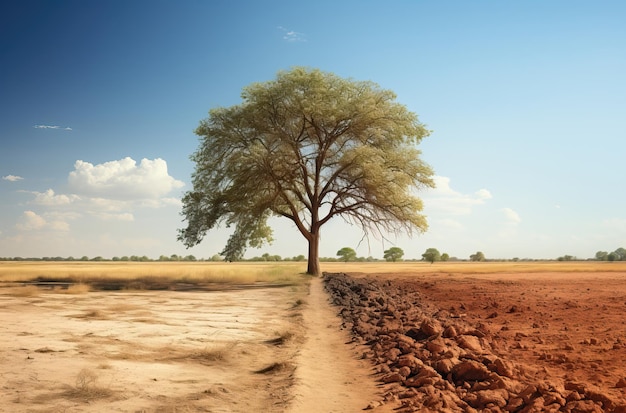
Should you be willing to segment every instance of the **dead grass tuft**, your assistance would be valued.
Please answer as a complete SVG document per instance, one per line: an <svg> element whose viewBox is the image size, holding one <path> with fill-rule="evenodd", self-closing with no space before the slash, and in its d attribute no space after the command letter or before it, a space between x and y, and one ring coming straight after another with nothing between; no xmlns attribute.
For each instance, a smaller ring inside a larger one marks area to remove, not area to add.
<svg viewBox="0 0 626 413"><path fill-rule="evenodd" d="M199 362L202 364L220 362L227 361L229 349L225 347L217 347L215 348L206 348L200 351L194 352L190 354L188 358Z"/></svg>
<svg viewBox="0 0 626 413"><path fill-rule="evenodd" d="M276 346L280 346L285 344L293 339L295 335L292 332L288 331L280 334L276 337L265 341L266 344L274 345Z"/></svg>
<svg viewBox="0 0 626 413"><path fill-rule="evenodd" d="M101 320L109 318L106 314L101 311L97 309L92 309L94 310L88 310L81 314L72 316L75 318L84 319L97 319Z"/></svg>
<svg viewBox="0 0 626 413"><path fill-rule="evenodd" d="M86 402L97 399L110 397L113 393L109 388L100 387L98 384L98 375L91 369L83 368L78 374L76 378L75 386L64 393L63 396L70 399Z"/></svg>
<svg viewBox="0 0 626 413"><path fill-rule="evenodd" d="M293 367L288 363L284 362L278 362L270 364L270 365L259 370L254 371L255 374L273 374L288 370Z"/></svg>

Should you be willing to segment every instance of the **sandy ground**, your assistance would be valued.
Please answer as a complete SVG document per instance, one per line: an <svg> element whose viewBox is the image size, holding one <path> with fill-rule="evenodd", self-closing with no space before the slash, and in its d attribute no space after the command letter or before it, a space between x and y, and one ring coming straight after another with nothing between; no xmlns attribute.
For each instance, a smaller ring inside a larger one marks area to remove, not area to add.
<svg viewBox="0 0 626 413"><path fill-rule="evenodd" d="M306 295L301 287L291 287L204 292L93 292L77 295L46 292L24 297L12 296L8 289L0 289L0 412L221 412L284 411L289 401L294 369L293 359L299 345L298 336L302 323L299 302Z"/></svg>

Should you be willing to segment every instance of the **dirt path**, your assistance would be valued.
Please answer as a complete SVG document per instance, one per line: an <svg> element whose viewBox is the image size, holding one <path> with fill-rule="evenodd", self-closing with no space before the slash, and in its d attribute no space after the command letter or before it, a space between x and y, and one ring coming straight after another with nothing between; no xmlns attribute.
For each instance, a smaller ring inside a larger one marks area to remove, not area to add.
<svg viewBox="0 0 626 413"><path fill-rule="evenodd" d="M367 361L357 359L362 350L353 344L346 344L351 340L347 332L340 330L340 321L335 309L330 304L320 278L313 278L310 284L310 293L307 299L307 304L303 311L303 323L305 330L305 340L297 357L296 382L293 390L294 398L289 412L298 413L343 413L360 412L371 403L381 399L373 374L372 366ZM381 407L369 411L384 412Z"/></svg>

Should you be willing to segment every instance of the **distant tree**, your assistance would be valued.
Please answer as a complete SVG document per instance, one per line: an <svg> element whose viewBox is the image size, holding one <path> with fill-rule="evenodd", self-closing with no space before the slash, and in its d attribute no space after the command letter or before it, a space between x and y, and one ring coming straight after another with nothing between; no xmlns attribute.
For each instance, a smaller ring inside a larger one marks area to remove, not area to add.
<svg viewBox="0 0 626 413"><path fill-rule="evenodd" d="M435 248L428 248L422 255L423 260L430 262L431 264L437 261L441 261L441 255L439 251Z"/></svg>
<svg viewBox="0 0 626 413"><path fill-rule="evenodd" d="M432 169L421 160L417 145L429 132L405 106L396 102L396 94L371 82L354 81L315 69L295 68L278 74L275 80L248 86L242 92L242 103L230 107L212 109L195 131L202 139L199 149L191 156L194 162L193 189L184 195L182 212L188 227L179 230L179 238L188 248L200 243L208 231L222 224L235 228L222 253L228 261L241 259L247 247L259 247L272 240L272 232L266 221L273 216L290 219L308 243L307 274L320 275L319 245L322 226L338 215L360 227L366 235L377 233L424 232L427 227L420 199L415 196L415 190L434 186Z"/></svg>
<svg viewBox="0 0 626 413"><path fill-rule="evenodd" d="M404 254L404 252L401 248L397 247L392 247L387 250L384 251L384 259L387 261L395 262L401 260Z"/></svg>
<svg viewBox="0 0 626 413"><path fill-rule="evenodd" d="M487 260L486 259L484 253L480 251L477 252L477 253L470 255L470 261L475 261L479 262Z"/></svg>
<svg viewBox="0 0 626 413"><path fill-rule="evenodd" d="M211 261L216 262L223 261L223 259L219 254L215 254L211 257Z"/></svg>
<svg viewBox="0 0 626 413"><path fill-rule="evenodd" d="M89 257L87 256L82 256L80 260L83 261L89 261Z"/></svg>
<svg viewBox="0 0 626 413"><path fill-rule="evenodd" d="M341 260L345 262L352 261L356 260L357 256L357 254L355 250L349 247L344 247L339 250L336 254Z"/></svg>
<svg viewBox="0 0 626 413"><path fill-rule="evenodd" d="M160 261L170 261L170 258L168 256L164 255L160 255L159 259L157 260Z"/></svg>
<svg viewBox="0 0 626 413"><path fill-rule="evenodd" d="M123 256L119 259L122 261L129 261L129 257L127 256Z"/></svg>
<svg viewBox="0 0 626 413"><path fill-rule="evenodd" d="M441 254L441 261L442 261L446 262L450 260L450 257L448 253L445 253Z"/></svg>
<svg viewBox="0 0 626 413"><path fill-rule="evenodd" d="M599 261L607 261L609 253L605 251L597 251L595 255L595 259Z"/></svg>
<svg viewBox="0 0 626 413"><path fill-rule="evenodd" d="M572 261L576 260L576 257L571 255L563 255L565 256L558 257L557 260L560 261ZM609 256L609 260L611 260L610 257L610 253Z"/></svg>
<svg viewBox="0 0 626 413"><path fill-rule="evenodd" d="M607 260L611 262L619 260L618 259L618 255L614 252L612 252L607 255Z"/></svg>
<svg viewBox="0 0 626 413"><path fill-rule="evenodd" d="M616 256L616 261L626 261L626 249L620 247L614 251L614 253Z"/></svg>
<svg viewBox="0 0 626 413"><path fill-rule="evenodd" d="M293 261L299 261L297 262L306 261L306 257L303 255L301 254L293 258Z"/></svg>

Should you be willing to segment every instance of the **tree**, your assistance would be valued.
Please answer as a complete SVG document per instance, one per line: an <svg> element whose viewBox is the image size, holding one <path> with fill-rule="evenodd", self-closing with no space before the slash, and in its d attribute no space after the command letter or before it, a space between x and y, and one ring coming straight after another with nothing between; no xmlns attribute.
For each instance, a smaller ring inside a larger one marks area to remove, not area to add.
<svg viewBox="0 0 626 413"><path fill-rule="evenodd" d="M273 216L290 219L308 243L308 274L320 275L319 256L320 229L331 219L338 216L360 227L366 236L374 232L384 237L385 233L421 233L427 229L426 218L421 214L422 203L413 190L434 186L431 168L421 160L416 146L429 132L413 113L395 101L395 94L371 82L346 79L315 69L295 68L289 71L279 72L275 80L250 85L243 89L241 105L212 109L195 132L202 138L199 147L191 158L195 163L193 189L184 195L182 213L188 225L179 231L178 237L188 248L200 243L208 231L219 225L235 228L221 253L229 261L241 259L247 247L259 247L272 240L272 231L266 222Z"/></svg>
<svg viewBox="0 0 626 413"><path fill-rule="evenodd" d="M387 261L395 262L401 260L404 254L404 252L401 248L397 247L392 247L387 250L384 251L384 259Z"/></svg>
<svg viewBox="0 0 626 413"><path fill-rule="evenodd" d="M448 262L450 258L449 254L445 253L444 252L441 256L441 261Z"/></svg>
<svg viewBox="0 0 626 413"><path fill-rule="evenodd" d="M439 251L435 248L428 248L422 255L422 256L425 261L429 261L432 265L435 261L440 261L441 259L441 255Z"/></svg>
<svg viewBox="0 0 626 413"><path fill-rule="evenodd" d="M615 260L618 261L625 261L626 259L626 249L625 249L621 247L612 252L615 254L616 258Z"/></svg>
<svg viewBox="0 0 626 413"><path fill-rule="evenodd" d="M344 247L338 251L336 255L340 257L344 262L353 261L357 258L357 254L355 250L351 248L347 247Z"/></svg>
<svg viewBox="0 0 626 413"><path fill-rule="evenodd" d="M486 259L484 253L480 251L477 252L477 253L470 255L470 261L485 261Z"/></svg>
<svg viewBox="0 0 626 413"><path fill-rule="evenodd" d="M608 252L604 251L598 251L595 256L595 259L599 261L607 261L608 259Z"/></svg>

